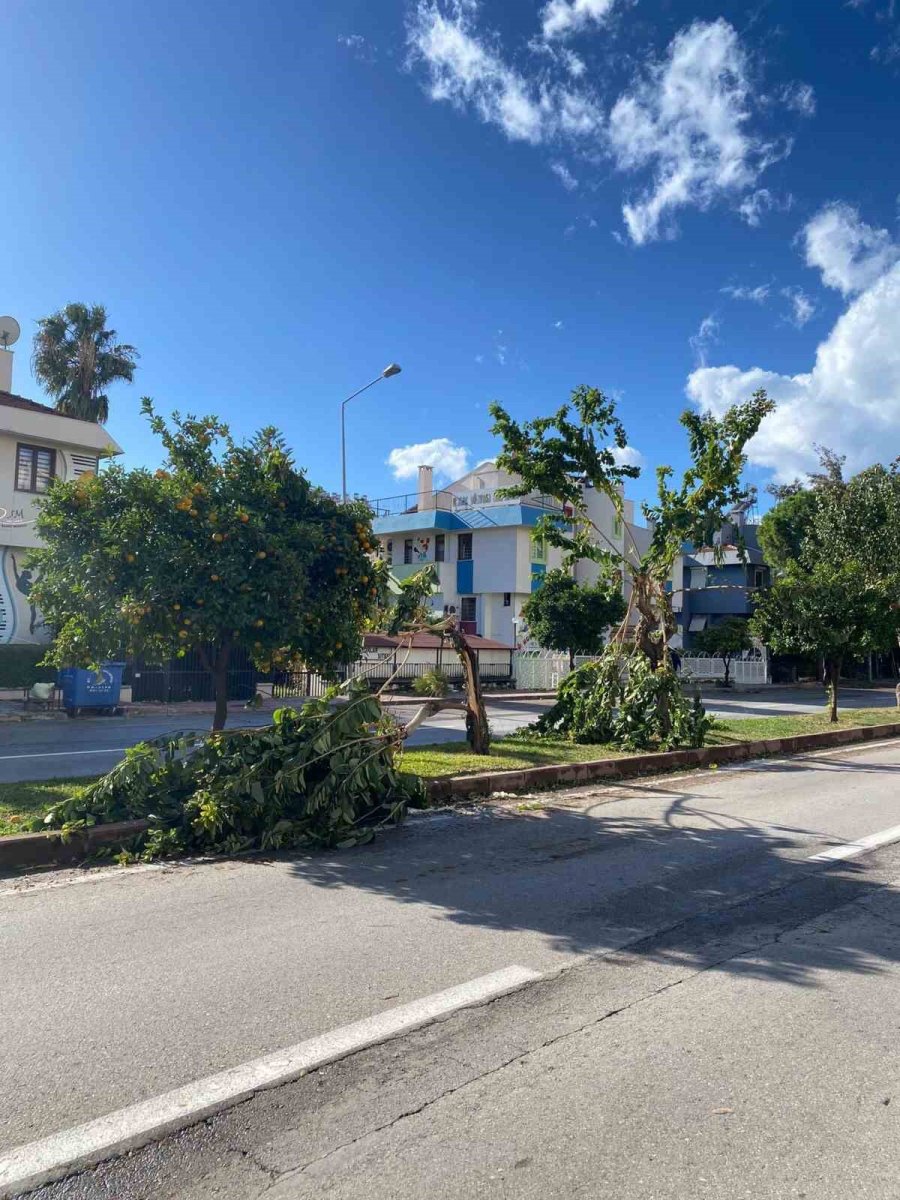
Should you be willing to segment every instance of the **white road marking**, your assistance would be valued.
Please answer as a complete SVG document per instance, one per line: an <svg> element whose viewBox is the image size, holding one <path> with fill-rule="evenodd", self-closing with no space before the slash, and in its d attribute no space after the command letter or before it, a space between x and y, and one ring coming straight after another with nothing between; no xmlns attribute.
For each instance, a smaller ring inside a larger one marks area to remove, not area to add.
<svg viewBox="0 0 900 1200"><path fill-rule="evenodd" d="M866 836L851 842L832 847L809 857L806 861L815 863L837 861L853 858L879 847L900 841L900 824Z"/></svg>
<svg viewBox="0 0 900 1200"><path fill-rule="evenodd" d="M0 762L25 759L55 757L70 757L82 755L125 753L128 747L115 748L92 749L82 750L71 750L56 752L41 752L29 754L21 754L0 756Z"/></svg>
<svg viewBox="0 0 900 1200"><path fill-rule="evenodd" d="M141 1146L154 1139L197 1122L264 1089L284 1084L316 1069L391 1038L422 1027L459 1010L508 994L542 978L539 972L513 965L278 1051L19 1148L0 1158L0 1200L10 1198L81 1169Z"/></svg>

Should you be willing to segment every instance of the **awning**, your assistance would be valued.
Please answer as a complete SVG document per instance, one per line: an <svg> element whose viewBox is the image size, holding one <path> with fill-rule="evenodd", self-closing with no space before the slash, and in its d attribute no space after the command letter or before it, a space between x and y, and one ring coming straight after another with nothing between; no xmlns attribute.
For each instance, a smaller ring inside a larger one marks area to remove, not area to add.
<svg viewBox="0 0 900 1200"><path fill-rule="evenodd" d="M706 628L708 617L704 615L702 616L695 616L691 617L689 625L689 632L698 632Z"/></svg>

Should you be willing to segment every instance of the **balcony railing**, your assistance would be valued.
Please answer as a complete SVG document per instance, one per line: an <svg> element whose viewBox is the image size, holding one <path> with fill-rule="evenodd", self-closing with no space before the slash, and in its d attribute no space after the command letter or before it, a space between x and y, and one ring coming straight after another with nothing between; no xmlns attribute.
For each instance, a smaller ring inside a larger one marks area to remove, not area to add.
<svg viewBox="0 0 900 1200"><path fill-rule="evenodd" d="M456 493L441 489L427 494L428 503L419 508L419 493L409 493L376 499L369 502L376 518L436 510L464 512L470 510L514 503L559 512L563 511L562 506L554 497L536 494L516 498L500 497L496 489Z"/></svg>

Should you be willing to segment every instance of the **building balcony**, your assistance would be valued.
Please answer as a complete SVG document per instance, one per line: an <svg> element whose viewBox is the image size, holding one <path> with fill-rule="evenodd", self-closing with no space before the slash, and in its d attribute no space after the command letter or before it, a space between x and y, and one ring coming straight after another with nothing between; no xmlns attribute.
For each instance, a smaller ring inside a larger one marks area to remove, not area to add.
<svg viewBox="0 0 900 1200"><path fill-rule="evenodd" d="M711 586L706 588L689 589L684 593L683 608L693 615L724 615L749 616L752 611L750 599L750 590L745 586Z"/></svg>
<svg viewBox="0 0 900 1200"><path fill-rule="evenodd" d="M426 561L407 564L405 563L394 563L388 568L395 579L402 582L423 569L427 567L431 567L435 569L439 580L442 580L442 572L445 565L443 562Z"/></svg>

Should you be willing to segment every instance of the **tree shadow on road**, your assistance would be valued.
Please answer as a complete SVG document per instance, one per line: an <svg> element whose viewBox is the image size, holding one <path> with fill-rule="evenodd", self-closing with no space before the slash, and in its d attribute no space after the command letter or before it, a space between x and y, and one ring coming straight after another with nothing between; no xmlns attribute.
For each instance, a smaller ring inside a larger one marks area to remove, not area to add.
<svg viewBox="0 0 900 1200"><path fill-rule="evenodd" d="M900 894L882 885L863 862L809 864L806 857L835 840L816 828L759 824L717 811L710 793L646 789L659 809L647 817L626 816L608 803L573 810L551 800L482 808L464 816L442 814L413 818L406 826L366 847L333 856L312 855L293 862L296 877L321 888L353 888L428 908L433 919L504 932L536 931L556 949L588 955L607 955L627 947L627 957L679 963L815 987L822 971L879 972L900 960ZM849 933L836 942L833 929L838 924Z"/></svg>

